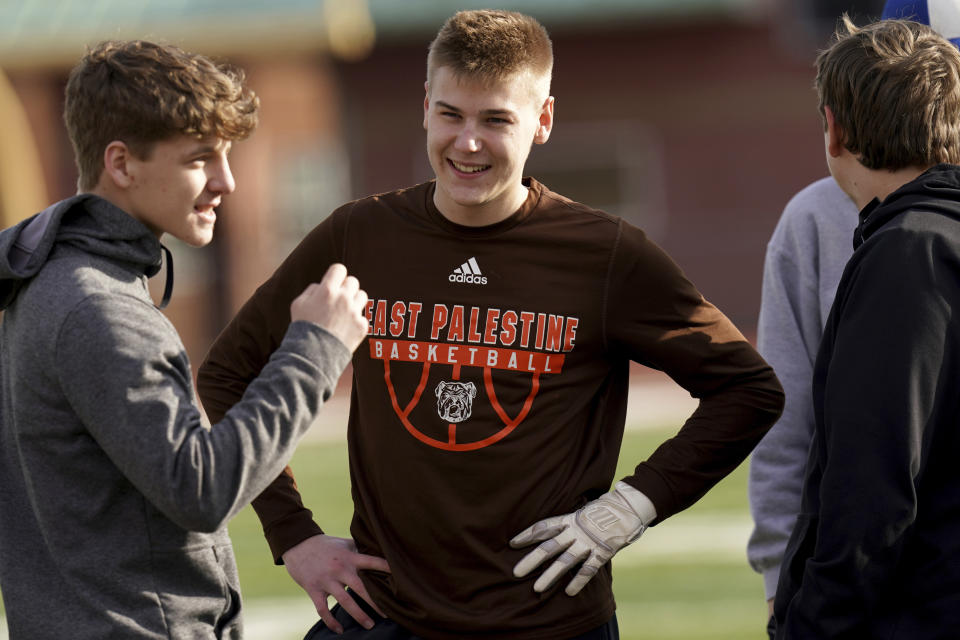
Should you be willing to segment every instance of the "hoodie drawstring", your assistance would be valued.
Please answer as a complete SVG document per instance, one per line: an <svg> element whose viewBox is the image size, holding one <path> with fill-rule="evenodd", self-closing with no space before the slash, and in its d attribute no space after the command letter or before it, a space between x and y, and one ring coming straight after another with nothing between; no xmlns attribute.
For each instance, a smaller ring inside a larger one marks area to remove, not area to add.
<svg viewBox="0 0 960 640"><path fill-rule="evenodd" d="M161 301L157 307L159 309L164 309L168 304L171 299L174 279L172 254L168 248L161 243L160 246L164 253L166 265L166 274L164 290Z"/></svg>

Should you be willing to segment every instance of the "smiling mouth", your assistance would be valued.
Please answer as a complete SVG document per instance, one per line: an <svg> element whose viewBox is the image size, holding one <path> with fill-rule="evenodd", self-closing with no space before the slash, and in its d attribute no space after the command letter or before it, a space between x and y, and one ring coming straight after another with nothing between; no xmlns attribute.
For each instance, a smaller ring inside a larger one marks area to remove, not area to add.
<svg viewBox="0 0 960 640"><path fill-rule="evenodd" d="M215 210L216 204L208 204L206 205L194 205L194 211L204 219L209 220L216 220L216 212Z"/></svg>
<svg viewBox="0 0 960 640"><path fill-rule="evenodd" d="M460 173L469 174L475 174L480 173L489 169L491 165L464 164L453 160L448 160L451 166Z"/></svg>

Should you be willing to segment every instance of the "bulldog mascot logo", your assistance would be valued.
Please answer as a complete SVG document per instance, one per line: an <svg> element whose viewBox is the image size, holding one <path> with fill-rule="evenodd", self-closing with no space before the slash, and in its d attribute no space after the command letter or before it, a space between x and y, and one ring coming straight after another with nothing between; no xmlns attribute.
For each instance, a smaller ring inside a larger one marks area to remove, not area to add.
<svg viewBox="0 0 960 640"><path fill-rule="evenodd" d="M435 393L437 397L437 411L441 419L451 423L460 423L470 418L472 410L472 403L477 394L476 387L473 382L449 382L441 381L436 388Z"/></svg>

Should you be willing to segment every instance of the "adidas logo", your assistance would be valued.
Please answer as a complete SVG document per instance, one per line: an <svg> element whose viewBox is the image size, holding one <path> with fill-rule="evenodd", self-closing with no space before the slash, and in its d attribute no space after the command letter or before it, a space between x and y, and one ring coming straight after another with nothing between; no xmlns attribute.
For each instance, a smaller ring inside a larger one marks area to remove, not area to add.
<svg viewBox="0 0 960 640"><path fill-rule="evenodd" d="M448 276L448 280L452 282L476 284L483 285L487 284L487 278L483 276L475 257L472 257L457 268Z"/></svg>

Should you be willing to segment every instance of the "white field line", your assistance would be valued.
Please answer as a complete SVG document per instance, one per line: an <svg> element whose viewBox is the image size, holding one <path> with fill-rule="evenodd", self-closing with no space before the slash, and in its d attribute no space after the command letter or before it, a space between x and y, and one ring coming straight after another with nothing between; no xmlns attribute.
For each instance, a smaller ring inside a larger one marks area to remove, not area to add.
<svg viewBox="0 0 960 640"><path fill-rule="evenodd" d="M752 521L748 515L725 516L719 515L682 514L646 531L639 540L619 552L614 558L614 567L633 566L679 562L725 563L741 561L746 566L746 544L752 529Z"/></svg>
<svg viewBox="0 0 960 640"><path fill-rule="evenodd" d="M320 619L308 595L303 593L302 597L286 598L269 598L244 601L243 607L244 625L244 637L250 640L301 640L312 626Z"/></svg>

